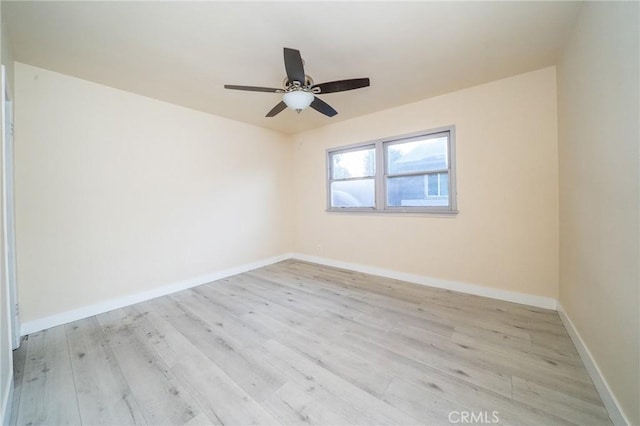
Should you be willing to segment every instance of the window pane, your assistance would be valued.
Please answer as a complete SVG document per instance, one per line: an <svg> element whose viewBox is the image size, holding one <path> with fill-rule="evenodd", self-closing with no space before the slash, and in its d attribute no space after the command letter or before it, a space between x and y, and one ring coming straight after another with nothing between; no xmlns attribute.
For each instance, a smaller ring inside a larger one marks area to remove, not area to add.
<svg viewBox="0 0 640 426"><path fill-rule="evenodd" d="M427 195L431 196L438 195L438 175L426 175L428 188L427 192Z"/></svg>
<svg viewBox="0 0 640 426"><path fill-rule="evenodd" d="M375 176L375 151L373 147L368 149L331 154L331 161L332 179L341 179L365 177Z"/></svg>
<svg viewBox="0 0 640 426"><path fill-rule="evenodd" d="M448 173L442 173L438 174L440 180L439 185L439 195L444 195L448 196L449 194L448 188L449 182L449 178Z"/></svg>
<svg viewBox="0 0 640 426"><path fill-rule="evenodd" d="M449 206L448 187L448 173L425 174L424 175L397 177L387 178L387 205L394 207L418 207Z"/></svg>
<svg viewBox="0 0 640 426"><path fill-rule="evenodd" d="M387 166L388 174L395 174L447 169L448 167L448 152L447 147L448 137L445 136L441 137L403 143L391 144L386 145L387 151Z"/></svg>
<svg viewBox="0 0 640 426"><path fill-rule="evenodd" d="M375 203L375 188L374 179L358 179L360 180L338 181L331 182L331 207L373 207Z"/></svg>

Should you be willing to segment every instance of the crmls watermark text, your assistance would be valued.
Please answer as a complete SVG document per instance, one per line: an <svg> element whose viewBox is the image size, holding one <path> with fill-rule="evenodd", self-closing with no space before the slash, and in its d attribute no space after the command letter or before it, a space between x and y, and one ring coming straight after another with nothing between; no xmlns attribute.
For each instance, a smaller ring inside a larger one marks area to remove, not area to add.
<svg viewBox="0 0 640 426"><path fill-rule="evenodd" d="M450 411L448 417L449 421L454 424L471 424L469 423L478 424L491 424L499 422L499 411L476 411Z"/></svg>

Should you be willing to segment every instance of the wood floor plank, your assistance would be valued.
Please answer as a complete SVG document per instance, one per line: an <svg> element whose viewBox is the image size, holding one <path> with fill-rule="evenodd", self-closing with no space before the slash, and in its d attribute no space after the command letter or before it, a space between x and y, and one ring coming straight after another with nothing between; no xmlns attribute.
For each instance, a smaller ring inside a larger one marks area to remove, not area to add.
<svg viewBox="0 0 640 426"><path fill-rule="evenodd" d="M184 426L211 426L220 424L212 421L211 420L211 419L203 413L201 413L196 416L186 423L185 422Z"/></svg>
<svg viewBox="0 0 640 426"><path fill-rule="evenodd" d="M401 379L395 378L385 392L382 399L389 404L399 409L411 414L414 418L420 419L423 424L446 424L450 423L448 417L450 412L459 412L468 408L431 393L417 385Z"/></svg>
<svg viewBox="0 0 640 426"><path fill-rule="evenodd" d="M251 425L276 423L275 419L270 415L216 364L195 346L168 321L156 312L151 311L138 315L135 325L140 331L142 335L147 337L160 357L169 365L171 370L198 403L212 424L236 424ZM140 312L139 308L133 307L129 310Z"/></svg>
<svg viewBox="0 0 640 426"><path fill-rule="evenodd" d="M511 396L511 379L509 375L491 368L479 365L465 357L460 357L445 351L439 350L428 343L413 339L394 333L387 332L344 318L338 318L328 312L332 327L338 328L350 338L361 341L361 344L367 344L371 351L387 350L415 360L444 373L454 375L475 384L509 397Z"/></svg>
<svg viewBox="0 0 640 426"><path fill-rule="evenodd" d="M293 350L274 340L270 340L264 345L265 351L263 355L265 361L277 366L287 377L304 389L307 394L321 401L331 409L347 419L350 423L359 424L394 424L411 425L420 424L418 420L387 404L363 390L327 370Z"/></svg>
<svg viewBox="0 0 640 426"><path fill-rule="evenodd" d="M276 340L308 358L312 361L338 376L375 396L380 397L391 381L392 377L383 370L375 367L368 359L348 350L332 341L314 333L309 333L305 330L299 329L288 329L277 334ZM258 316L254 319L263 323L270 324L270 318L263 316Z"/></svg>
<svg viewBox="0 0 640 426"><path fill-rule="evenodd" d="M302 424L319 425L333 425L338 426L351 424L347 419L329 409L327 406L317 401L311 397L300 388L291 382L287 382L269 398L262 403L265 407L274 417L278 419L278 423L285 425L298 425Z"/></svg>
<svg viewBox="0 0 640 426"><path fill-rule="evenodd" d="M239 304L249 308L244 314L250 313L256 309L269 309L272 315L292 323L300 323L306 321L309 312L301 313L293 309L291 303L274 303L273 301L249 292L242 288L238 288L234 283L238 276L223 280L225 285L207 285L201 287L210 287L206 291L213 292L228 298L229 303L234 304Z"/></svg>
<svg viewBox="0 0 640 426"><path fill-rule="evenodd" d="M269 283L280 291L303 296L306 300L316 300L320 302L319 308L328 309L329 307L333 309L340 308L342 314L347 314L351 311L368 313L372 311L372 306L364 301L350 297L347 291L340 291L340 288L335 286L327 286L325 280L301 280L299 276L284 274L279 274L274 271L270 271L261 269L248 272L247 276L257 278Z"/></svg>
<svg viewBox="0 0 640 426"><path fill-rule="evenodd" d="M492 316L494 309L499 318L504 318L504 313L510 312L510 318L516 319L521 318L514 313L522 314L524 319L528 319L535 315L536 317L536 323L540 322L544 324L544 320L549 320L549 324L557 326L559 330L564 330L557 315L551 311L538 309L516 304L488 299L476 296L462 294L440 289L430 289L424 286L423 296L415 298L418 300L427 300L440 301L442 307L447 308L454 308L460 310L467 307L472 310L483 309L483 315L479 316L482 321ZM277 269L280 265L274 265L274 268L262 268L273 275L277 273ZM326 280L317 280L316 283L323 281L332 286L335 287L337 283ZM297 277L293 278L303 286L306 280ZM429 307L433 309L439 305L431 303ZM317 275L309 274L304 277L317 277ZM300 268L293 269L299 273ZM313 268L313 266L307 265L307 268ZM430 293L430 297L424 296ZM370 285L369 281L366 285ZM263 274L266 272L259 272Z"/></svg>
<svg viewBox="0 0 640 426"><path fill-rule="evenodd" d="M507 356L519 358L520 356L542 360L551 365L557 364L569 367L575 371L578 375L584 375L583 365L581 359L572 355L555 351L551 351L534 345L522 346L515 343L506 344L502 339L495 340L485 338L482 336L471 336L456 332L451 337L451 342L458 344L476 347L489 353L496 352Z"/></svg>
<svg viewBox="0 0 640 426"><path fill-rule="evenodd" d="M233 336L229 336L221 327L217 327L188 312L177 303L169 298L163 298L147 302L152 306L159 310L168 321L196 347L219 366L230 377L255 400L260 402L284 384L284 380L280 378L277 372L257 362L251 353L246 350Z"/></svg>
<svg viewBox="0 0 640 426"><path fill-rule="evenodd" d="M608 414L602 405L593 404L567 394L523 379L518 377L513 377L513 396L516 401L520 401L546 411L573 423L587 425L609 425L611 424Z"/></svg>
<svg viewBox="0 0 640 426"><path fill-rule="evenodd" d="M121 425L138 424L146 424L145 420L114 355L107 341L107 337L97 320L95 317L65 325L68 338L71 365L73 370L81 419L83 423L92 424L117 424Z"/></svg>
<svg viewBox="0 0 640 426"><path fill-rule="evenodd" d="M516 425L521 424L537 425L563 423L557 418L548 416L545 413L522 404L516 404L509 398L473 384L455 374L448 374L422 363L389 350L379 348L372 350L372 345L365 341L331 333L331 340L337 344L365 357L380 369L384 370L395 377L421 386L432 393L464 407L468 410L483 411L500 410L502 422Z"/></svg>
<svg viewBox="0 0 640 426"><path fill-rule="evenodd" d="M441 318L445 318L452 322L457 330L467 327L479 328L493 332L502 334L526 340L531 340L531 334L527 331L509 324L507 320L497 321L492 316L483 316L469 312L462 307L446 304L436 304L429 302L423 302L420 306L424 311Z"/></svg>
<svg viewBox="0 0 640 426"><path fill-rule="evenodd" d="M20 402L24 372L26 364L26 360L28 343L28 336L21 340L21 344L17 349L13 351L13 360L14 374L13 378L14 382L14 391L11 411L9 419L9 425L16 425Z"/></svg>
<svg viewBox="0 0 640 426"><path fill-rule="evenodd" d="M600 394L599 396L580 360L563 358L558 356L549 356L545 353L539 357L536 353L525 352L514 349L510 350L500 345L466 337L454 336L453 342L478 349L485 353L490 354L494 353L499 355L495 360L499 366L514 375L520 375L534 382L566 391L576 397L595 404L601 403ZM536 368L531 362L537 356L539 361L549 364L549 368L544 367ZM505 358L513 360L513 362L504 362Z"/></svg>
<svg viewBox="0 0 640 426"><path fill-rule="evenodd" d="M221 280L215 282L195 287L190 290L197 294L201 299L209 305L211 309L223 313L237 316L241 316L249 312L254 308L249 303L245 303L242 298L235 295L232 297L219 290L225 288L225 280Z"/></svg>
<svg viewBox="0 0 640 426"><path fill-rule="evenodd" d="M21 395L16 424L21 425L55 424L60 425L75 425L81 422L75 386L69 356L66 334L64 326L58 326L30 335L25 366Z"/></svg>
<svg viewBox="0 0 640 426"><path fill-rule="evenodd" d="M533 382L554 388L563 389L588 401L598 401L599 397L593 386L590 378L584 368L565 363L557 362L544 357L539 357L521 352L520 353L499 351L485 345L468 343L464 344L442 340L439 336L414 327L406 327L401 334L423 342L428 342L432 347L432 351L442 353L448 353L457 358L464 359L490 371L500 371L507 375L517 375Z"/></svg>
<svg viewBox="0 0 640 426"><path fill-rule="evenodd" d="M293 277L298 276L304 281L312 281L316 280L327 284L331 286L339 286L356 291L360 291L364 294L380 297L385 297L395 301L400 301L412 304L418 304L424 297L424 290L414 285L399 281L351 271L334 268L323 270L318 269L318 265L308 264L298 261L291 262L283 262L271 269L280 274L293 266L295 272ZM265 270L270 270L268 266Z"/></svg>
<svg viewBox="0 0 640 426"><path fill-rule="evenodd" d="M252 296L260 298L269 303L278 305L302 315L316 314L322 312L324 308L316 305L311 301L290 292L284 291L280 294L261 287L258 283L252 282L250 278L246 276L240 276L229 285L231 288L241 292L247 296Z"/></svg>
<svg viewBox="0 0 640 426"><path fill-rule="evenodd" d="M113 325L113 315L100 315L96 317L104 328L108 330L108 341L135 399L137 400L144 417L148 423L158 425L170 424L175 425L181 425L187 423L199 414L197 405L163 361L157 357L150 345L136 336L128 322L121 326Z"/></svg>
<svg viewBox="0 0 640 426"><path fill-rule="evenodd" d="M212 309L196 292L186 291L172 296L183 308L207 323L212 327L223 330L225 334L231 336L243 346L252 345L257 345L269 339L271 336L261 334L238 319L235 315L227 314Z"/></svg>
<svg viewBox="0 0 640 426"><path fill-rule="evenodd" d="M543 357L538 357L525 352L504 354L504 351L498 351L480 344L464 344L445 339L439 335L418 327L408 326L393 330L401 335L418 341L427 343L437 350L450 353L454 356L466 359L495 370L501 370L511 375L541 376L560 381L575 381L578 385L591 383L590 377L583 368L578 368L570 364L556 362Z"/></svg>

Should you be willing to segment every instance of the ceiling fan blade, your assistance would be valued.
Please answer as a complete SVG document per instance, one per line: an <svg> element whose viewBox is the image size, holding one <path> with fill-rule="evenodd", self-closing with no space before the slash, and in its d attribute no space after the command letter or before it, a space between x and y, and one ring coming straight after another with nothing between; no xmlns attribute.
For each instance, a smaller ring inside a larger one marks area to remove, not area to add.
<svg viewBox="0 0 640 426"><path fill-rule="evenodd" d="M313 101L310 105L310 107L311 107L317 111L329 117L334 117L337 113L338 112L329 105L328 104L317 97L315 97Z"/></svg>
<svg viewBox="0 0 640 426"><path fill-rule="evenodd" d="M287 107L283 100L281 101L271 110L267 113L266 117L273 117L282 111Z"/></svg>
<svg viewBox="0 0 640 426"><path fill-rule="evenodd" d="M314 85L313 88L320 88L320 93L322 94L339 92L357 89L370 86L370 82L369 78L360 78L356 79L353 79L336 81L318 84Z"/></svg>
<svg viewBox="0 0 640 426"><path fill-rule="evenodd" d="M250 86L228 85L224 85L225 90L226 89L240 90L249 91L264 92L277 93L281 93L285 92L282 89L262 87Z"/></svg>
<svg viewBox="0 0 640 426"><path fill-rule="evenodd" d="M284 59L286 72L289 82L298 81L302 85L304 85L306 80L305 75L303 63L300 53L298 50L288 48L284 48Z"/></svg>

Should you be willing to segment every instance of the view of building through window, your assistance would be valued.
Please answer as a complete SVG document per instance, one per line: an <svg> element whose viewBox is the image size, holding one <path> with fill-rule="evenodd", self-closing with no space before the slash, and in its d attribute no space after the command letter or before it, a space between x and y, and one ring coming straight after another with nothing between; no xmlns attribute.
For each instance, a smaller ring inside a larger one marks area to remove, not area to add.
<svg viewBox="0 0 640 426"><path fill-rule="evenodd" d="M387 205L392 206L448 206L448 136L396 143L386 145L387 173L386 183L387 187Z"/></svg>

